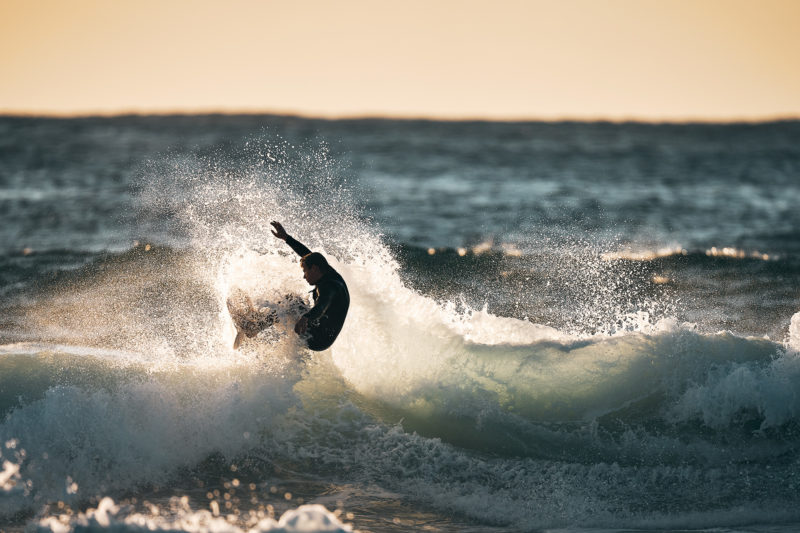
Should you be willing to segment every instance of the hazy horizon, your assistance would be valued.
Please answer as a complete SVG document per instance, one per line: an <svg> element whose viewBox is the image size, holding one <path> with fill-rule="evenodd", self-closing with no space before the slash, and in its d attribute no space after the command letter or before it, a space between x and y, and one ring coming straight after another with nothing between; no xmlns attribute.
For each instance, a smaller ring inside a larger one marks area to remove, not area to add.
<svg viewBox="0 0 800 533"><path fill-rule="evenodd" d="M713 117L658 117L572 116L537 117L529 116L459 116L429 115L353 114L340 115L336 114L314 114L300 111L266 110L251 109L237 110L214 109L124 110L101 112L84 111L64 112L9 111L0 109L0 116L20 118L67 119L141 117L198 116L255 116L296 118L306 120L343 121L374 120L452 122L505 122L512 123L541 122L545 123L576 122L642 123L647 124L713 124L764 123L790 121L800 121L800 113L793 115L785 115L717 118Z"/></svg>
<svg viewBox="0 0 800 533"><path fill-rule="evenodd" d="M438 120L595 120L661 122L723 122L783 120L800 118L800 37L794 26L800 18L800 2L773 0L756 3L739 0L562 2L508 0L497 3L444 1L432 3L413 1L398 6L353 0L339 4L235 1L223 5L213 2L104 2L93 0L24 2L8 0L0 4L0 45L9 52L0 58L0 113L8 115L62 116L141 114L264 114L327 118L420 118Z"/></svg>

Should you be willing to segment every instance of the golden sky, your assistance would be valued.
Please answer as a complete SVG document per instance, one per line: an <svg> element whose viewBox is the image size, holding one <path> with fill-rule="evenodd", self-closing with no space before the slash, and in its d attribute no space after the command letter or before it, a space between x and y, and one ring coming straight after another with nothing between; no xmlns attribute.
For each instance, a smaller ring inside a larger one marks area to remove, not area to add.
<svg viewBox="0 0 800 533"><path fill-rule="evenodd" d="M0 113L69 114L186 111L258 111L339 117L368 115L455 118L591 118L669 120L700 119L720 120L800 117L800 0L395 0L285 0L0 0Z"/></svg>

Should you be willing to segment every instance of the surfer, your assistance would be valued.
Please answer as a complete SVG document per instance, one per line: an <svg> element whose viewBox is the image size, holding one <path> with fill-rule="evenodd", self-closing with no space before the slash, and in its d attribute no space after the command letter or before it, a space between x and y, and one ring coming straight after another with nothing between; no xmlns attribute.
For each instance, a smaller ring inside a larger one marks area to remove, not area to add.
<svg viewBox="0 0 800 533"><path fill-rule="evenodd" d="M297 334L304 338L309 350L322 351L331 346L342 329L349 307L350 299L346 283L340 274L330 266L324 256L317 252L312 252L304 245L289 235L279 222L272 221L273 235L287 243L301 258L300 263L304 273L305 280L314 287L314 306L298 320L294 329Z"/></svg>

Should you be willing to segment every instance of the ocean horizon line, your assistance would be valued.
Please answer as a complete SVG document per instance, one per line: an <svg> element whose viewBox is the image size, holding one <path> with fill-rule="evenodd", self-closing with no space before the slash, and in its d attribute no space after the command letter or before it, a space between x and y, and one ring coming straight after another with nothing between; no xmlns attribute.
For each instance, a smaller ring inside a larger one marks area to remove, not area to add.
<svg viewBox="0 0 800 533"><path fill-rule="evenodd" d="M358 113L319 113L289 110L245 109L123 109L110 111L92 110L82 110L65 112L48 110L8 110L0 109L0 117L7 118L76 119L101 118L207 116L256 116L327 121L387 121L472 123L476 122L497 123L626 123L657 124L757 124L800 121L800 114L780 114L757 116L712 117L692 116L669 117L663 116L613 115L585 115L529 116L525 115L515 116L469 114L461 115L411 113L407 114L370 112Z"/></svg>

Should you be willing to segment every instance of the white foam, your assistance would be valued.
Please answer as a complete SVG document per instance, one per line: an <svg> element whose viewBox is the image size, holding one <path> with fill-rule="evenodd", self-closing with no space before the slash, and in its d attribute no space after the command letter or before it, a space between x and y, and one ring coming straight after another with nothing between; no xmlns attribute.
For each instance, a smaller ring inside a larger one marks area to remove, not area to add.
<svg viewBox="0 0 800 533"><path fill-rule="evenodd" d="M0 453L0 461L2 465L2 470L0 470L0 493L5 494L7 497L12 495L19 496L20 494L27 495L29 491L29 483L23 481L20 472L20 464L23 462L27 452L19 447L19 441L16 439L10 439L5 442L4 451Z"/></svg>
<svg viewBox="0 0 800 533"><path fill-rule="evenodd" d="M4 459L3 464L2 463L3 468L0 472L0 490L7 492L14 490L20 477L19 472L19 465Z"/></svg>
<svg viewBox="0 0 800 533"><path fill-rule="evenodd" d="M56 386L48 389L43 398L18 408L8 414L0 427L0 438L15 438L27 452L27 457L19 463L19 475L32 486L32 498L5 498L0 501L0 513L8 513L41 502L59 499L70 501L89 495L104 494L133 487L141 483L158 483L166 481L177 468L194 466L214 452L231 457L258 446L264 429L297 401L291 390L296 379L284 370L276 376L267 369L251 364L238 366L222 365L218 368L180 368L113 382L103 380L92 390L71 386Z"/></svg>
<svg viewBox="0 0 800 533"><path fill-rule="evenodd" d="M258 533L263 532L286 533L346 533L352 531L352 527L341 522L336 515L327 510L324 506L316 504L306 505L287 511L277 521L268 517L253 517L249 519L235 515L221 516L217 513L205 510L194 511L189 508L187 501L174 498L172 504L172 512L166 516L133 512L117 504L110 498L106 497L101 500L98 506L76 516L60 518L50 517L39 520L37 532L67 533L78 530L119 532L164 531L195 533ZM247 521L246 529L241 528L234 523Z"/></svg>
<svg viewBox="0 0 800 533"><path fill-rule="evenodd" d="M706 426L718 429L741 425L743 419L756 417L760 422L760 429L777 428L788 422L800 419L800 396L797 392L800 381L800 359L792 352L781 354L776 350L774 359L767 362L730 362L709 369L704 380L697 376L671 408L669 416L673 421L701 420Z"/></svg>
<svg viewBox="0 0 800 533"><path fill-rule="evenodd" d="M800 312L793 314L791 319L789 332L789 336L787 344L789 349L795 353L800 354Z"/></svg>

